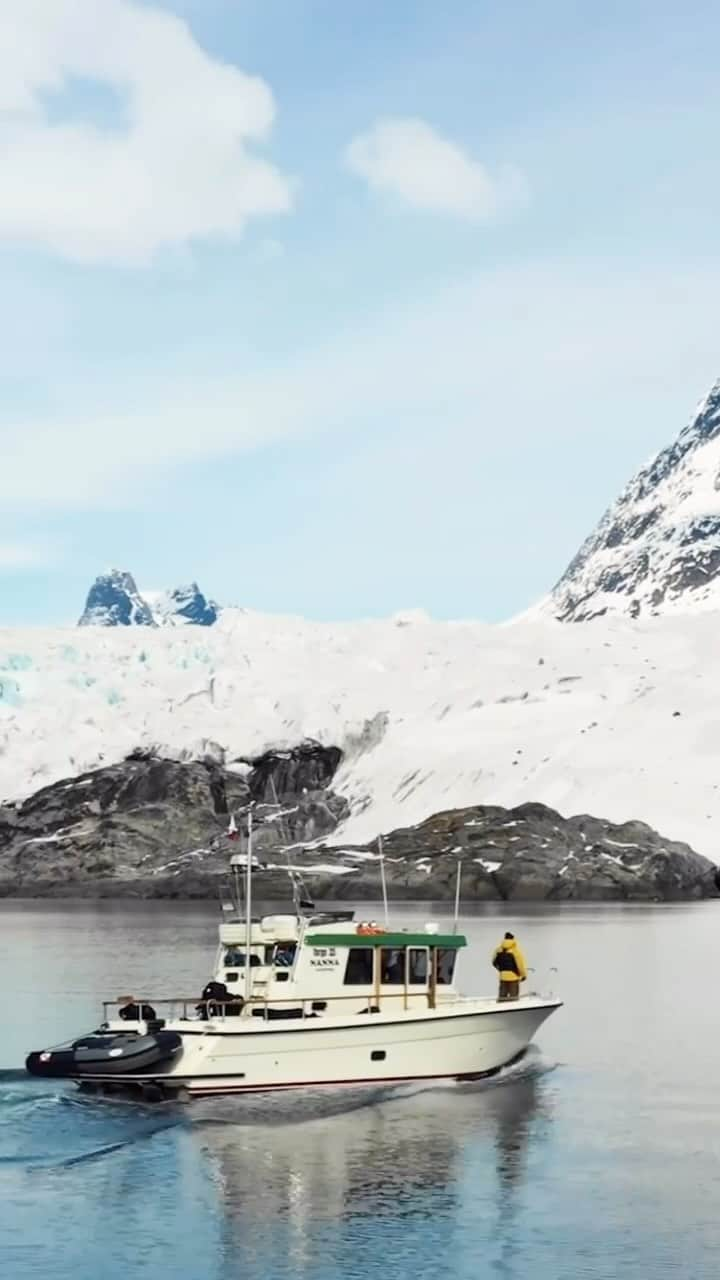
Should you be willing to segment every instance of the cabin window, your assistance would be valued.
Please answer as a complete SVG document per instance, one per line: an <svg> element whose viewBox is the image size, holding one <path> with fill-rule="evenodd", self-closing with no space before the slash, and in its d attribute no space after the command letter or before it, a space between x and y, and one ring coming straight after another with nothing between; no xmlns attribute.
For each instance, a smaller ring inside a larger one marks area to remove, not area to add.
<svg viewBox="0 0 720 1280"><path fill-rule="evenodd" d="M369 947L357 947L349 950L344 979L345 985L368 985L373 983L373 949Z"/></svg>
<svg viewBox="0 0 720 1280"><path fill-rule="evenodd" d="M385 985L404 985L405 979L405 948L381 948L381 983Z"/></svg>
<svg viewBox="0 0 720 1280"><path fill-rule="evenodd" d="M452 983L457 952L455 948L437 948L437 984L448 985Z"/></svg>
<svg viewBox="0 0 720 1280"><path fill-rule="evenodd" d="M426 985L428 978L428 952L426 948L408 948L408 985Z"/></svg>
<svg viewBox="0 0 720 1280"><path fill-rule="evenodd" d="M236 950L231 952L226 953L224 961L225 967L241 968L245 967L245 951ZM262 959L252 951L250 957L250 967L258 967L262 965Z"/></svg>

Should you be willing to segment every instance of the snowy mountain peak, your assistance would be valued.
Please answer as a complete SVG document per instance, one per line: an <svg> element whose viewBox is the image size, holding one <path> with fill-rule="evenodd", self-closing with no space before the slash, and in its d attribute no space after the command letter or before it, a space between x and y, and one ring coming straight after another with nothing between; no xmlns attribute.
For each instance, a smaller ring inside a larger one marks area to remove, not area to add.
<svg viewBox="0 0 720 1280"><path fill-rule="evenodd" d="M207 599L195 582L166 592L140 592L132 575L125 571L113 570L97 578L89 592L84 612L79 621L79 626L171 626L191 624L205 626L213 625L217 620L220 607Z"/></svg>
<svg viewBox="0 0 720 1280"><path fill-rule="evenodd" d="M98 576L89 591L84 611L79 621L79 626L125 626L138 625L154 627L156 623L151 610L139 591L132 575L128 571L112 570L108 573Z"/></svg>
<svg viewBox="0 0 720 1280"><path fill-rule="evenodd" d="M623 614L633 617L720 608L720 379L680 435L636 474L579 551L540 610L563 621L582 621L605 614Z"/></svg>

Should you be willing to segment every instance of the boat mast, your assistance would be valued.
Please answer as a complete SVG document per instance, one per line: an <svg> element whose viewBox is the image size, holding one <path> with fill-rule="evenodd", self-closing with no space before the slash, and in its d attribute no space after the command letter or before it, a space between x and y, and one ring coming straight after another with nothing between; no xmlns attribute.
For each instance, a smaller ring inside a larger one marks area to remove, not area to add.
<svg viewBox="0 0 720 1280"><path fill-rule="evenodd" d="M249 1001L251 997L251 937L252 915L252 804L248 808L248 834L247 841L245 890L246 904L246 935L245 958L245 1001Z"/></svg>
<svg viewBox="0 0 720 1280"><path fill-rule="evenodd" d="M236 859L231 857L231 865L233 876L235 903L234 901L234 909L237 915L240 915L241 905L241 899L239 879L239 871Z"/></svg>

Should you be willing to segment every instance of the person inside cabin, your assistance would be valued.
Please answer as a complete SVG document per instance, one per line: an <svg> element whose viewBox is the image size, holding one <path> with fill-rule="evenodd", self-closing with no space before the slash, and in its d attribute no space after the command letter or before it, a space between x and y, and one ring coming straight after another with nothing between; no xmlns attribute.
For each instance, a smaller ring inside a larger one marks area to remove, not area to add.
<svg viewBox="0 0 720 1280"><path fill-rule="evenodd" d="M492 961L493 965L498 972L499 980L498 1001L513 1001L519 998L520 983L525 981L527 977L527 967L524 955L514 935L510 932L506 932L502 941L494 952Z"/></svg>
<svg viewBox="0 0 720 1280"><path fill-rule="evenodd" d="M273 956L273 964L282 967L291 967L294 960L296 949L296 943L292 941L290 942L281 942L276 945Z"/></svg>
<svg viewBox="0 0 720 1280"><path fill-rule="evenodd" d="M381 955L381 984L402 984L404 980L405 952L401 949L382 948Z"/></svg>

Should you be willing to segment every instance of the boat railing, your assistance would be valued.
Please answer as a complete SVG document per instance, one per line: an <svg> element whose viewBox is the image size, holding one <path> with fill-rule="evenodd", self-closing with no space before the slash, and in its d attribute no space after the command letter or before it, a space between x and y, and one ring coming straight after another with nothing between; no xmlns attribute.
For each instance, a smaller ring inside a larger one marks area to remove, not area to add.
<svg viewBox="0 0 720 1280"><path fill-rule="evenodd" d="M404 1008L412 1007L410 1001L424 1000L428 1008L434 1008L436 1004L434 993L429 991L402 991L389 993L374 993L366 998L354 995L299 997L252 996L248 1001L240 996L228 1001L215 999L203 1000L196 997L133 998L132 1004L137 1007L137 1016L125 1019L130 1027L133 1022L144 1021L139 1015L143 1006L150 1006L159 1017L170 1017L195 1022L235 1020L240 1016L261 1016L254 1010L262 1010L264 1016L281 1006L299 1009L302 1018L316 1017L330 1005L365 1002L367 1009L357 1010L358 1013L379 1011L385 1002L404 1001ZM103 1000L103 1021L108 1022L114 1013L127 1003L127 999Z"/></svg>

